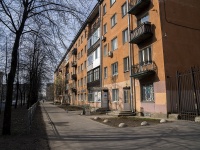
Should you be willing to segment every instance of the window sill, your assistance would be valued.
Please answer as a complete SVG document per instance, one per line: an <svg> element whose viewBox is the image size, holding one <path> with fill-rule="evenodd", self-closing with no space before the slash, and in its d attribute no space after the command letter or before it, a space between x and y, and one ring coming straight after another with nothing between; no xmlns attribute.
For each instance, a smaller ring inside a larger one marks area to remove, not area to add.
<svg viewBox="0 0 200 150"><path fill-rule="evenodd" d="M114 5L116 1L112 4L110 4L110 8Z"/></svg>
<svg viewBox="0 0 200 150"><path fill-rule="evenodd" d="M111 29L115 27L117 23L115 23L112 27L111 25Z"/></svg>
<svg viewBox="0 0 200 150"><path fill-rule="evenodd" d="M126 71L123 72L125 73L130 72L128 71L130 70L126 70Z"/></svg>
<svg viewBox="0 0 200 150"><path fill-rule="evenodd" d="M155 103L155 101L141 101L141 103Z"/></svg>
<svg viewBox="0 0 200 150"><path fill-rule="evenodd" d="M120 101L112 101L112 103L118 103Z"/></svg>

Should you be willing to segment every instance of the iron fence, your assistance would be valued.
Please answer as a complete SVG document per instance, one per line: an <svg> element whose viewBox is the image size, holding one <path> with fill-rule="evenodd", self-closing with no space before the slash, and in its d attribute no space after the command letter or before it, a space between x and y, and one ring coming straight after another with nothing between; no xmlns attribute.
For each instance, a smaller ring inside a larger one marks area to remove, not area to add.
<svg viewBox="0 0 200 150"><path fill-rule="evenodd" d="M194 67L189 70L187 70L184 72L177 72L175 77L168 77L167 82L167 95L168 111L169 115L171 113L179 114L179 119L188 120L194 120L196 116L199 116L200 114L199 107L200 109L200 69L196 67Z"/></svg>
<svg viewBox="0 0 200 150"><path fill-rule="evenodd" d="M35 111L39 103L39 101L36 102L36 103L31 106L28 110L28 115L27 113L28 118L28 122L27 120L28 126L28 133L30 133L31 129L32 122Z"/></svg>

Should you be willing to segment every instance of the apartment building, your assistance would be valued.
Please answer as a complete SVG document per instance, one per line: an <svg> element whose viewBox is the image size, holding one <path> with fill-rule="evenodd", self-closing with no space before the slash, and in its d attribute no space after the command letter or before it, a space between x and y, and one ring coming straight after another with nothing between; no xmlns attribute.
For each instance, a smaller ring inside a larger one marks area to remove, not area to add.
<svg viewBox="0 0 200 150"><path fill-rule="evenodd" d="M68 82L70 86L74 85L74 90L68 90L71 104L80 105L88 104L92 107L121 111L130 111L147 116L154 116L165 117L171 113L180 113L181 109L187 111L186 104L191 103L192 106L190 110L200 113L198 108L200 108L200 97L194 95L198 95L199 90L189 89L190 97L193 92L195 93L190 101L181 105L179 101L172 97L173 94L178 92L172 89L168 82L174 77L179 77L176 73L183 70L187 70L194 66L199 66L200 62L198 61L200 42L200 26L199 22L196 18L200 17L199 7L200 1L196 0L189 1L185 0L180 1L168 0L99 0L97 4L89 16L76 36L64 57L68 56L69 62L76 61L75 65L69 65L69 70L70 78ZM192 79L196 80L198 71L192 70ZM62 63L62 61L55 72L58 73ZM76 74L76 78L72 78L73 75ZM82 43L79 43L83 37ZM173 112L172 108L177 110ZM186 89L181 92L185 93ZM174 81L179 83L179 80Z"/></svg>

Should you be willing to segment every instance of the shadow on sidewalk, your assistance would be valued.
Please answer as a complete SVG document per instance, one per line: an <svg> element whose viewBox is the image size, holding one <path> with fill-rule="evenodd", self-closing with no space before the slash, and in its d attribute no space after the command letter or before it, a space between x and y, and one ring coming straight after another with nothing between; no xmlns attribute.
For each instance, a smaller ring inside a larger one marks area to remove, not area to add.
<svg viewBox="0 0 200 150"><path fill-rule="evenodd" d="M27 110L24 106L24 108L21 108L13 109L12 114L12 123L11 134L13 135L7 136L3 136L1 135L2 125L2 115L0 118L0 128L1 126L0 133L0 149L3 150L11 149L30 150L47 150L51 149L49 147L47 135L45 127L45 124L43 120L42 113L40 105L39 105L36 110L33 119L33 123L31 129L31 131L28 135L27 130Z"/></svg>

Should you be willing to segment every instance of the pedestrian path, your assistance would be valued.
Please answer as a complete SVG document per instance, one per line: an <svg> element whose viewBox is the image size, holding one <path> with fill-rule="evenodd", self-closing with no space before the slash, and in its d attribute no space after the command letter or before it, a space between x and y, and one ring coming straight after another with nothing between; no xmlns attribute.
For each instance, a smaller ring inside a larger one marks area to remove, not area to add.
<svg viewBox="0 0 200 150"><path fill-rule="evenodd" d="M200 124L192 122L182 121L173 123L169 123L160 125L143 127L138 127L116 128L112 127L93 121L89 117L83 116L78 115L78 113L69 111L68 113L54 105L53 105L48 102L42 103L42 111L44 120L46 125L46 129L51 150L104 150L113 149L117 150L140 149L156 150L163 149L161 150L193 149L200 149Z"/></svg>

